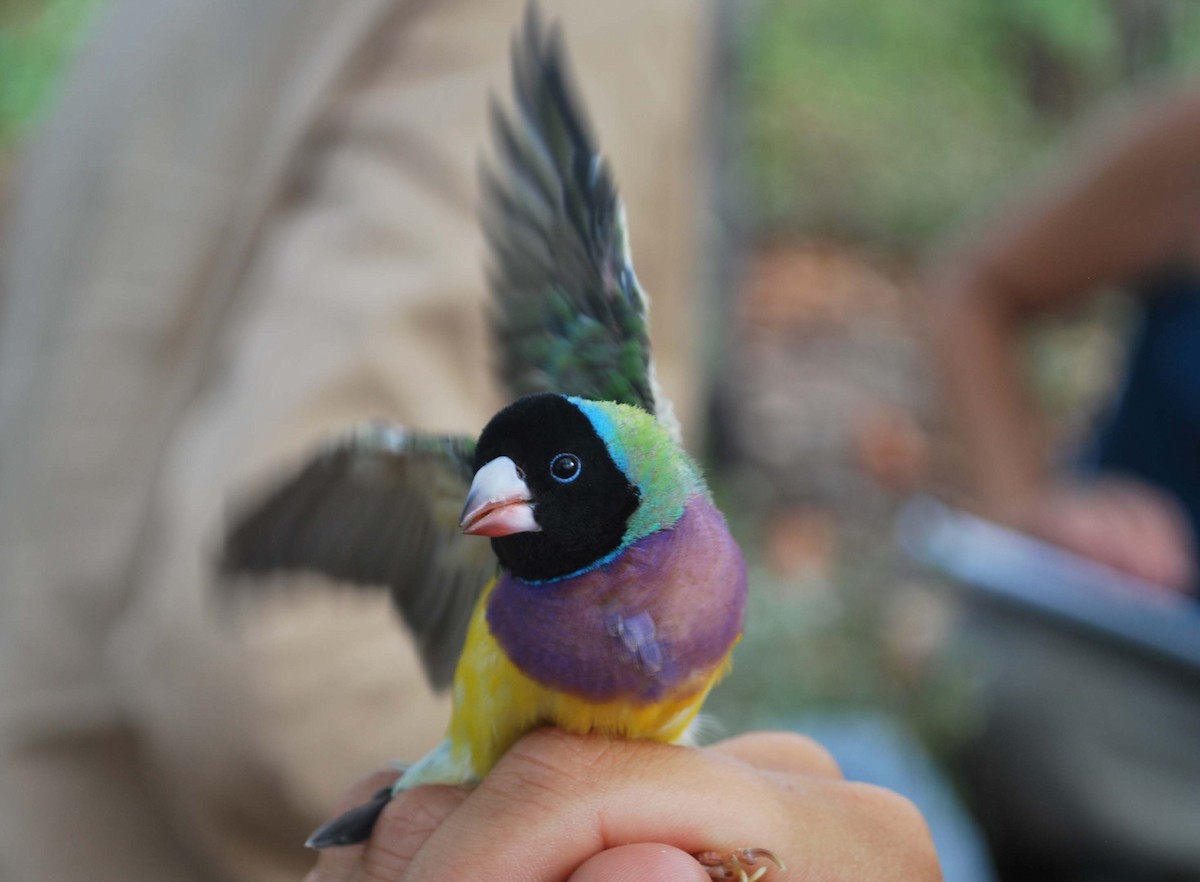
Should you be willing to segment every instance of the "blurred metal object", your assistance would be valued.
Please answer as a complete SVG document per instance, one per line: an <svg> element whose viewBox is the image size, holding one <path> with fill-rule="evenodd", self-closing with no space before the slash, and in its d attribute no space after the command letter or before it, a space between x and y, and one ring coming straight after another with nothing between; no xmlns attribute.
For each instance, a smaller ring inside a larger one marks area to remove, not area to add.
<svg viewBox="0 0 1200 882"><path fill-rule="evenodd" d="M896 540L909 556L952 577L959 586L982 598L1108 640L1184 668L1187 673L1200 678L1200 606L1193 599L1127 575L1027 535L949 507L929 497L917 497L903 508L895 524Z"/></svg>

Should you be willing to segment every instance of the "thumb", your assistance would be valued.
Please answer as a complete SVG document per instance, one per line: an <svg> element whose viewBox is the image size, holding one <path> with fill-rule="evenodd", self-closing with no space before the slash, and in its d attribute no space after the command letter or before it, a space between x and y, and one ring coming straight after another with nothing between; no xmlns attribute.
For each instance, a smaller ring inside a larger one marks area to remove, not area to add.
<svg viewBox="0 0 1200 882"><path fill-rule="evenodd" d="M679 849L663 844L641 843L619 846L602 851L587 860L576 869L569 878L568 882L711 882L711 878L694 857Z"/></svg>

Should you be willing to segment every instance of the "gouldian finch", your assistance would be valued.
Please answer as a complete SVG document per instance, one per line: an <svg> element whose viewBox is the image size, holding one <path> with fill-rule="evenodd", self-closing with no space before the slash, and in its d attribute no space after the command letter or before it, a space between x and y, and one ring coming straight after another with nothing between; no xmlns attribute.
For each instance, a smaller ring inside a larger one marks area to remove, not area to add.
<svg viewBox="0 0 1200 882"><path fill-rule="evenodd" d="M514 112L491 105L497 164L483 173L483 221L490 247L491 326L503 382L516 400L493 417L478 438L436 436L381 422L358 427L236 520L226 540L225 567L255 573L308 567L349 582L389 586L397 609L412 632L432 685L453 690L453 714L444 740L375 799L320 828L308 842L317 848L363 841L393 793L427 783L470 785L481 780L516 739L537 726L552 725L574 732L684 743L710 688L725 674L742 630L746 583L744 561L694 462L682 449L678 425L657 386L647 332L647 301L632 267L622 204L569 84L559 31L546 31L532 6L513 48ZM716 878L737 878L766 851L742 849L722 860L702 859Z"/></svg>

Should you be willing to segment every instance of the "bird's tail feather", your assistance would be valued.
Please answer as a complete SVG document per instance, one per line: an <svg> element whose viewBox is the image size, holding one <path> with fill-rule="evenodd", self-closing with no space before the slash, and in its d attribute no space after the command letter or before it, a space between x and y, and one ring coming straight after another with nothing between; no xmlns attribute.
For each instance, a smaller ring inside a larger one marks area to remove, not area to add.
<svg viewBox="0 0 1200 882"><path fill-rule="evenodd" d="M347 811L317 828L304 844L308 847L318 850L331 847L352 845L367 841L381 813L393 797L393 788L389 785L376 793L371 800Z"/></svg>

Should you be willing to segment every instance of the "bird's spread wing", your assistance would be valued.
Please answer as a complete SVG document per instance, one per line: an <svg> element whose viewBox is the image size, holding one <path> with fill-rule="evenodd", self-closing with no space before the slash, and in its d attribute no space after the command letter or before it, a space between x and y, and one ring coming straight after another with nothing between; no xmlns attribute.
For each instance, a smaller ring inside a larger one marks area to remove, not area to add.
<svg viewBox="0 0 1200 882"><path fill-rule="evenodd" d="M227 572L261 573L280 570L314 570L345 582L390 587L396 605L413 634L430 681L436 689L450 685L476 599L497 568L488 543L460 534L458 517L471 483L474 442L467 438L416 433L388 423L371 423L358 428L326 449L291 478L236 518L226 538L223 564Z"/></svg>
<svg viewBox="0 0 1200 882"><path fill-rule="evenodd" d="M678 437L678 428L668 402L657 390L648 334L647 301L632 267L623 207L610 172L596 148L580 103L575 99L558 30L545 30L532 3L513 48L514 109L510 114L492 102L492 122L496 153L495 165L484 169L482 220L490 248L489 280L494 299L490 322L497 344L501 377L514 397L535 392L554 392L636 405L658 416Z"/></svg>

